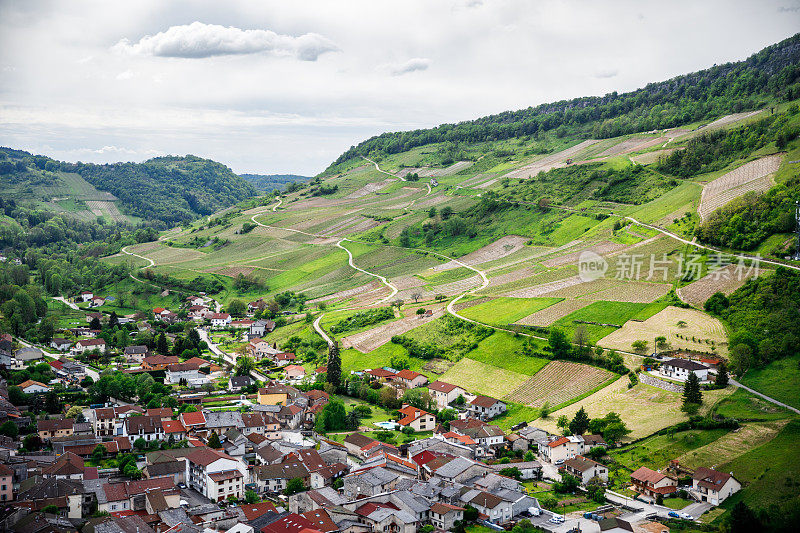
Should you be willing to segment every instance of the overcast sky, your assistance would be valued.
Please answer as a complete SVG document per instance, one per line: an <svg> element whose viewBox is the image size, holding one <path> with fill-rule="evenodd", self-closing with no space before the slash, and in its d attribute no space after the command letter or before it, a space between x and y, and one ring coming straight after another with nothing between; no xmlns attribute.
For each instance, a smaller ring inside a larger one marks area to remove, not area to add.
<svg viewBox="0 0 800 533"><path fill-rule="evenodd" d="M237 172L317 174L348 147L381 132L426 127L566 98L628 90L718 63L739 60L800 30L800 0L700 1L401 0L181 1L149 0L112 1L0 0L0 144L71 161L140 161L157 155L189 153L221 161Z"/></svg>

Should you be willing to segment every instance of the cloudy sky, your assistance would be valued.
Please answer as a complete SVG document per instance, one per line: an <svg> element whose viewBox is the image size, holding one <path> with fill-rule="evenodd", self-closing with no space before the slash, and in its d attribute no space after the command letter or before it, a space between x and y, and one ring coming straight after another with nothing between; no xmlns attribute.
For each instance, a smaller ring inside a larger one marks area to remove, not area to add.
<svg viewBox="0 0 800 533"><path fill-rule="evenodd" d="M454 0L188 1L140 0L118 1L0 0L0 144L72 161L140 161L156 155L190 153L219 160L239 172L317 174L348 147L381 132L425 127L565 98L626 90L719 63L741 59L800 30L800 0L705 1L579 0Z"/></svg>

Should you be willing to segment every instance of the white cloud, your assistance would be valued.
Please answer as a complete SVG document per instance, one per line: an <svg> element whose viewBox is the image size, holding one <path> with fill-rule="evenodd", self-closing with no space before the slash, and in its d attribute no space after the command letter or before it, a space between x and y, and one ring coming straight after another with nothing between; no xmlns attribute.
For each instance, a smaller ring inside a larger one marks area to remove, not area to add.
<svg viewBox="0 0 800 533"><path fill-rule="evenodd" d="M596 78L603 79L613 78L619 75L619 71L616 69L606 69L597 71L592 75Z"/></svg>
<svg viewBox="0 0 800 533"><path fill-rule="evenodd" d="M402 63L389 66L389 71L396 76L418 71L423 71L428 69L431 63L431 59L418 57L407 60Z"/></svg>
<svg viewBox="0 0 800 533"><path fill-rule="evenodd" d="M117 75L114 79L122 81L132 79L135 75L134 71L129 70L125 70Z"/></svg>
<svg viewBox="0 0 800 533"><path fill-rule="evenodd" d="M202 23L197 21L187 25L172 26L166 30L153 35L146 35L137 42L132 44L128 39L121 39L113 48L118 51L136 55L146 55L163 57L202 58L225 55L243 55L261 53L269 53L280 56L292 56L304 61L315 61L324 53L338 50L337 46L329 39L316 33L307 33L298 37L284 35L268 30L244 30L236 27Z"/></svg>

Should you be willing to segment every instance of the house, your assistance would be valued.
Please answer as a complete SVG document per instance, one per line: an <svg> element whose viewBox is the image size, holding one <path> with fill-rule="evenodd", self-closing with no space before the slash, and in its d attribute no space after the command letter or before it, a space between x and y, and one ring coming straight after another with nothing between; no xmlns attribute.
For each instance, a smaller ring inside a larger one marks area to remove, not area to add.
<svg viewBox="0 0 800 533"><path fill-rule="evenodd" d="M309 520L302 516L292 513L275 520L261 528L261 533L321 533Z"/></svg>
<svg viewBox="0 0 800 533"><path fill-rule="evenodd" d="M226 500L230 495L238 498L244 498L244 485L247 479L247 468L244 463L221 452L205 447L201 447L186 456L187 468L186 477L187 485L213 501L218 502Z"/></svg>
<svg viewBox="0 0 800 533"><path fill-rule="evenodd" d="M370 469L353 472L344 477L343 492L346 498L353 500L363 496L372 496L393 490L397 483L401 478L394 473L380 466Z"/></svg>
<svg viewBox="0 0 800 533"><path fill-rule="evenodd" d="M695 361L677 358L674 358L661 365L659 372L664 376L668 378L680 381L686 381L691 373L695 373L700 381L707 381L709 369L704 365Z"/></svg>
<svg viewBox="0 0 800 533"><path fill-rule="evenodd" d="M171 421L173 420L165 421L162 420L162 426L164 433L164 438L168 439L171 437L175 442L183 440L187 437L187 431L180 421Z"/></svg>
<svg viewBox="0 0 800 533"><path fill-rule="evenodd" d="M153 312L155 319L162 319L172 313L171 312L171 311L167 309L158 307L153 309Z"/></svg>
<svg viewBox="0 0 800 533"><path fill-rule="evenodd" d="M180 414L179 419L181 423L188 431L205 429L206 423L205 414L201 411L197 411L195 412L185 412Z"/></svg>
<svg viewBox="0 0 800 533"><path fill-rule="evenodd" d="M645 467L641 467L630 474L631 481L635 490L641 494L655 499L659 495L665 496L673 493L677 491L677 480L658 472Z"/></svg>
<svg viewBox="0 0 800 533"><path fill-rule="evenodd" d="M0 501L4 502L13 500L13 480L14 472L10 467L5 464L0 463Z"/></svg>
<svg viewBox="0 0 800 533"><path fill-rule="evenodd" d="M265 357L269 357L281 352L276 348L272 347L269 343L260 337L251 338L246 347L247 354L257 360L263 359Z"/></svg>
<svg viewBox="0 0 800 533"><path fill-rule="evenodd" d="M229 390L234 391L240 391L241 389L249 387L252 383L252 378L249 376L232 376L229 380Z"/></svg>
<svg viewBox="0 0 800 533"><path fill-rule="evenodd" d="M97 307L101 306L105 304L106 299L107 298L103 297L96 296L91 299L91 304L89 304L93 307Z"/></svg>
<svg viewBox="0 0 800 533"><path fill-rule="evenodd" d="M50 347L56 350L64 352L69 350L73 343L67 339L61 338L53 338L50 343Z"/></svg>
<svg viewBox="0 0 800 533"><path fill-rule="evenodd" d="M43 358L43 354L41 350L35 347L20 347L15 353L15 358L19 361L27 361L38 360Z"/></svg>
<svg viewBox="0 0 800 533"><path fill-rule="evenodd" d="M58 460L42 469L42 476L46 478L67 479L73 479L80 480L84 479L84 463L83 459L74 453L66 452L59 457Z"/></svg>
<svg viewBox="0 0 800 533"><path fill-rule="evenodd" d="M85 317L87 323L91 323L95 319L99 322L103 322L104 318L102 313L98 312L93 312L91 313L87 313Z"/></svg>
<svg viewBox="0 0 800 533"><path fill-rule="evenodd" d="M178 364L179 360L177 356L169 356L157 354L149 356L143 358L142 363L142 368L149 371L164 370L170 365Z"/></svg>
<svg viewBox="0 0 800 533"><path fill-rule="evenodd" d="M425 431L432 430L436 424L436 420L433 415L425 411L409 405L406 405L398 411L402 417L396 422L403 427L410 427L417 431Z"/></svg>
<svg viewBox="0 0 800 533"><path fill-rule="evenodd" d="M484 491L480 491L467 502L479 511L488 517L488 521L495 524L501 524L509 521L513 518L512 503L494 494Z"/></svg>
<svg viewBox="0 0 800 533"><path fill-rule="evenodd" d="M310 486L310 474L307 467L300 460L295 459L278 463L260 465L255 467L251 479L256 485L260 493L278 493L284 490L291 479L301 479L306 487Z"/></svg>
<svg viewBox="0 0 800 533"><path fill-rule="evenodd" d="M540 455L551 463L559 465L564 463L568 459L573 458L583 452L583 439L579 436L564 436L539 445L539 451Z"/></svg>
<svg viewBox="0 0 800 533"><path fill-rule="evenodd" d="M208 411L204 412L205 420L205 428L210 432L216 432L217 436L221 436L232 429L241 429L243 425L243 420L242 413L238 411Z"/></svg>
<svg viewBox="0 0 800 533"><path fill-rule="evenodd" d="M280 385L271 385L271 386L260 388L257 394L257 402L261 405L286 405L288 402L290 393L292 389L288 387Z"/></svg>
<svg viewBox="0 0 800 533"><path fill-rule="evenodd" d="M140 363L147 357L150 356L150 352L147 346L141 345L137 345L133 346L129 346L125 347L123 353L126 359L128 359Z"/></svg>
<svg viewBox="0 0 800 533"><path fill-rule="evenodd" d="M94 297L93 292L89 291L84 291L82 292L81 292L79 297L80 297L81 302L90 302Z"/></svg>
<svg viewBox="0 0 800 533"><path fill-rule="evenodd" d="M76 354L82 354L88 351L97 351L102 352L106 350L106 344L105 340L96 338L94 339L90 339L80 340L76 342L74 347L72 348L71 353Z"/></svg>
<svg viewBox="0 0 800 533"><path fill-rule="evenodd" d="M195 363L185 362L167 366L164 383L173 385L184 384L188 387L193 388L199 387L210 382L208 375L200 373L199 366Z"/></svg>
<svg viewBox="0 0 800 533"><path fill-rule="evenodd" d="M732 473L726 473L703 467L699 467L692 476L692 486L690 493L693 497L699 501L711 503L713 505L719 505L726 499L741 489L741 483L733 477Z"/></svg>
<svg viewBox="0 0 800 533"><path fill-rule="evenodd" d="M376 368L374 369L366 370L364 373L374 379L379 380L391 380L396 376L396 372L385 368Z"/></svg>
<svg viewBox="0 0 800 533"><path fill-rule="evenodd" d="M355 511L359 517L359 521L364 522L372 531L379 532L377 531L404 533L413 533L418 531L419 522L419 518L407 510L399 508L393 501L386 502L376 501L371 501L359 506Z"/></svg>
<svg viewBox="0 0 800 533"><path fill-rule="evenodd" d="M18 385L23 392L27 394L37 394L49 392L51 389L50 387L42 383L36 381L30 380L26 380Z"/></svg>
<svg viewBox="0 0 800 533"><path fill-rule="evenodd" d="M301 379L305 377L305 370L302 366L298 365L288 365L285 370L286 378L292 380L296 380Z"/></svg>
<svg viewBox="0 0 800 533"><path fill-rule="evenodd" d="M567 473L580 479L581 484L585 485L592 479L597 478L604 482L608 482L608 468L604 465L578 454L576 457L566 460L564 464L564 469Z"/></svg>
<svg viewBox="0 0 800 533"><path fill-rule="evenodd" d="M40 439L44 441L48 441L54 437L58 437L69 436L73 434L74 419L50 419L46 420L41 420L37 421L37 429Z"/></svg>
<svg viewBox="0 0 800 533"><path fill-rule="evenodd" d="M259 298L258 300L252 301L247 304L247 309L249 314L253 314L260 309L264 309L267 305L263 298Z"/></svg>
<svg viewBox="0 0 800 533"><path fill-rule="evenodd" d="M505 412L506 410L506 403L496 399L486 396L479 395L467 404L467 408L469 413L476 418L484 420L489 420Z"/></svg>
<svg viewBox="0 0 800 533"><path fill-rule="evenodd" d="M130 416L126 417L122 426L123 430L123 435L127 436L132 446L140 437L146 441L163 440L164 434L162 422L160 416L151 416L143 415L141 416Z"/></svg>
<svg viewBox="0 0 800 533"><path fill-rule="evenodd" d="M411 389L424 386L428 381L427 377L417 372L405 369L398 372L393 378L393 380L405 386L406 388Z"/></svg>
<svg viewBox="0 0 800 533"><path fill-rule="evenodd" d="M294 353L288 352L283 352L275 354L272 358L274 362L280 366L284 366L291 363L295 361L296 357Z"/></svg>
<svg viewBox="0 0 800 533"><path fill-rule="evenodd" d="M97 495L98 512L119 513L125 512L129 513L138 511L147 514L155 514L164 510L178 508L180 501L180 493L171 477L160 477L156 478L102 484L94 491Z"/></svg>
<svg viewBox="0 0 800 533"><path fill-rule="evenodd" d="M226 313L214 313L210 315L210 318L212 327L217 328L222 328L226 327L230 324L232 320L230 314Z"/></svg>
<svg viewBox="0 0 800 533"><path fill-rule="evenodd" d="M188 297L185 300L188 306L200 306L204 304L204 300L202 297L198 296L190 296Z"/></svg>
<svg viewBox="0 0 800 533"><path fill-rule="evenodd" d="M445 409L460 396L467 394L465 390L457 386L437 380L428 385L428 389L432 397L436 403L439 410Z"/></svg>
<svg viewBox="0 0 800 533"><path fill-rule="evenodd" d="M430 520L433 526L439 530L446 531L450 531L454 526L455 522L463 519L463 514L464 508L445 503L435 502L430 509Z"/></svg>
<svg viewBox="0 0 800 533"><path fill-rule="evenodd" d="M249 328L249 335L252 337L261 337L267 333L271 332L275 329L276 325L275 321L264 319L260 319L252 323Z"/></svg>

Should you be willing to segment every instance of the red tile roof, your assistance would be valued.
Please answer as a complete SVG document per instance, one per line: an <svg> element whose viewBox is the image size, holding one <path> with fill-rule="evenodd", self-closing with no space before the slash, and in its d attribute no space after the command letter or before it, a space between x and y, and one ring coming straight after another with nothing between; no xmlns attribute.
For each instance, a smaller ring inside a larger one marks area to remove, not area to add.
<svg viewBox="0 0 800 533"><path fill-rule="evenodd" d="M180 418L184 426L205 425L206 421L204 415L201 411L196 411L194 412L185 412L180 415Z"/></svg>
<svg viewBox="0 0 800 533"><path fill-rule="evenodd" d="M187 431L180 421L163 421L162 426L165 434L184 433Z"/></svg>
<svg viewBox="0 0 800 533"><path fill-rule="evenodd" d="M561 437L557 439L548 443L548 447L553 448L557 447L566 443L570 442L568 438L566 437Z"/></svg>
<svg viewBox="0 0 800 533"><path fill-rule="evenodd" d="M412 406L407 406L397 411L401 414L405 416L396 422L402 426L406 426L419 419L426 415L433 416L426 411L416 408Z"/></svg>
<svg viewBox="0 0 800 533"><path fill-rule="evenodd" d="M428 385L428 389L444 393L449 393L458 387L455 385L440 381L436 380Z"/></svg>
<svg viewBox="0 0 800 533"><path fill-rule="evenodd" d="M276 507L272 503L268 502L259 502L261 503L254 504L242 505L241 508L245 515L246 521L251 521L268 512L277 512Z"/></svg>
<svg viewBox="0 0 800 533"><path fill-rule="evenodd" d="M395 373L385 369L381 368L375 368L377 369L367 370L366 373L371 375L377 378L388 378L392 377L396 375Z"/></svg>
<svg viewBox="0 0 800 533"><path fill-rule="evenodd" d="M653 470L646 467L641 467L630 475L631 479L645 483L657 483L664 479L666 476L659 472Z"/></svg>
<svg viewBox="0 0 800 533"><path fill-rule="evenodd" d="M470 403L476 406L486 408L490 408L494 406L499 400L486 396L480 395L473 399Z"/></svg>
<svg viewBox="0 0 800 533"><path fill-rule="evenodd" d="M328 533L336 531L340 529L331 518L325 509L319 509L315 510L309 511L302 513L302 516L311 522L315 528L324 533Z"/></svg>
<svg viewBox="0 0 800 533"><path fill-rule="evenodd" d="M300 533L305 530L316 531L320 531L315 528L314 524L304 517L294 513L292 513L260 529L262 533Z"/></svg>
<svg viewBox="0 0 800 533"><path fill-rule="evenodd" d="M403 369L405 370L402 370L397 373L397 377L403 379L411 381L412 380L420 376L421 376L421 374L407 369Z"/></svg>

